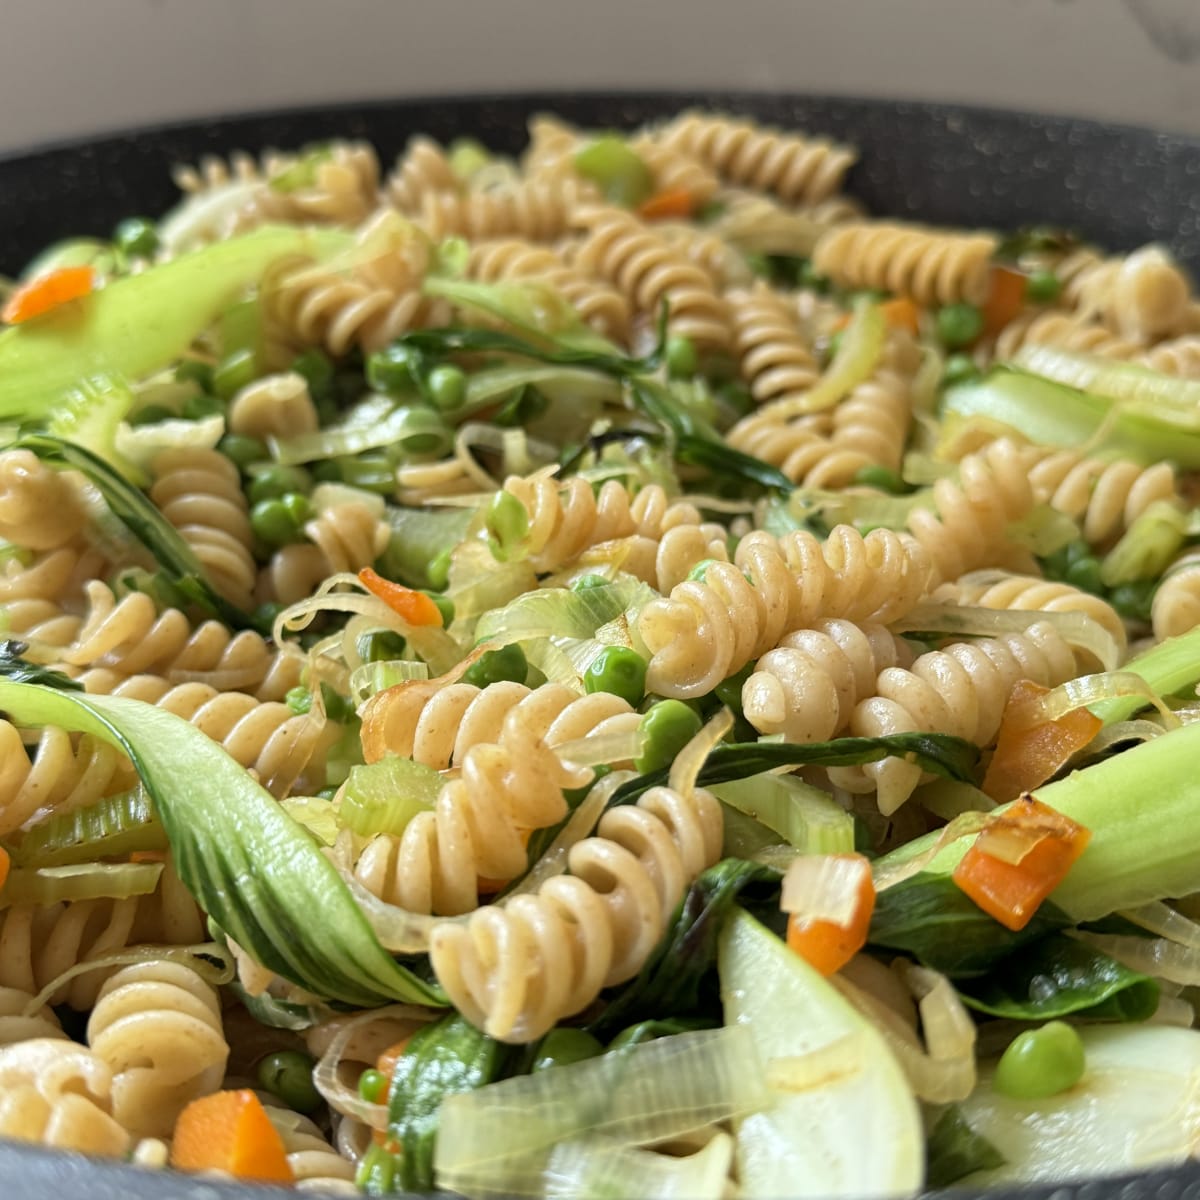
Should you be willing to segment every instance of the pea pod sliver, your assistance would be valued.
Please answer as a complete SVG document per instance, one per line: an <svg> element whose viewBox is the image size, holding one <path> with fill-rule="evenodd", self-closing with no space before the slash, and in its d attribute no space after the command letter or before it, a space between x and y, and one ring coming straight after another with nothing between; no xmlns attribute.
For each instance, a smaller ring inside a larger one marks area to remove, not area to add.
<svg viewBox="0 0 1200 1200"><path fill-rule="evenodd" d="M36 685L0 681L0 708L15 722L24 726L57 725L69 731L89 733L124 750L130 756L166 830L180 877L212 919L265 967L320 996L358 1006L378 1005L393 1000L442 1006L444 1001L439 991L393 960L382 948L342 879L311 839L245 770L204 734L174 714L141 702L117 697L58 692Z"/></svg>

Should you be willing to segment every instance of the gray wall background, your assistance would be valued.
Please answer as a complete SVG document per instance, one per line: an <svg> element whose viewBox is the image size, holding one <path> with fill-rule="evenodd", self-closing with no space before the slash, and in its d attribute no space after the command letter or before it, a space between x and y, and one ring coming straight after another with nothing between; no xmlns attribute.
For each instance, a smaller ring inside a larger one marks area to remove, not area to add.
<svg viewBox="0 0 1200 1200"><path fill-rule="evenodd" d="M421 93L536 87L742 87L953 100L1107 118L1200 134L1200 0L587 0L148 0L0 0L0 151L116 127L273 106Z"/></svg>

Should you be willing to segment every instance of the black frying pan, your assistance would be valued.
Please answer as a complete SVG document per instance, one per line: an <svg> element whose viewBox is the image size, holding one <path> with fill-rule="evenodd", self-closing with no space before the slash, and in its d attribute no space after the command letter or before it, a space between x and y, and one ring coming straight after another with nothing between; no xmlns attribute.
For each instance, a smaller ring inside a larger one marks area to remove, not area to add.
<svg viewBox="0 0 1200 1200"><path fill-rule="evenodd" d="M760 120L844 139L860 148L863 160L851 173L848 186L873 212L949 224L1010 229L1028 223L1067 225L1110 249L1129 249L1151 240L1164 242L1200 275L1200 140L1078 120L917 103L730 93L674 94L534 95L400 101L223 119L111 136L0 159L0 273L14 273L43 246L66 235L108 235L122 216L159 214L177 200L169 167L237 149L288 148L335 137L368 138L387 163L418 130L444 141L467 132L500 152L521 149L527 115L548 109L587 127L626 127L695 105L745 113ZM0 1196L7 1200L268 1200L298 1192L220 1184L169 1172L151 1172L0 1142ZM995 1200L1200 1200L1200 1163L1163 1171L1061 1187L1007 1188L985 1194ZM971 1200L983 1194L959 1189L953 1195Z"/></svg>

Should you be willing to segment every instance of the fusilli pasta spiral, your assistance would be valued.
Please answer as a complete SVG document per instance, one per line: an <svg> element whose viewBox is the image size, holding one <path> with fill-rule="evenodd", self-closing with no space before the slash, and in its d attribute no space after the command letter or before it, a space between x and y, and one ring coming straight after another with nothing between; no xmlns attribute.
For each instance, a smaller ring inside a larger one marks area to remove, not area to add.
<svg viewBox="0 0 1200 1200"><path fill-rule="evenodd" d="M842 287L854 289L875 288L908 296L929 307L959 302L982 303L988 293L990 261L998 243L994 235L983 233L948 233L910 224L879 222L849 222L835 226L822 236L813 253L813 267Z"/></svg>
<svg viewBox="0 0 1200 1200"><path fill-rule="evenodd" d="M269 437L286 437L315 431L320 423L304 377L294 372L287 372L263 377L241 389L231 401L227 421L231 433L265 439Z"/></svg>
<svg viewBox="0 0 1200 1200"><path fill-rule="evenodd" d="M1193 555L1187 554L1170 567L1156 590L1151 603L1151 620L1154 636L1160 640L1181 635L1200 625L1200 561Z"/></svg>
<svg viewBox="0 0 1200 1200"><path fill-rule="evenodd" d="M384 190L393 205L406 215L415 216L419 211L422 202L427 195L440 192L453 192L459 189L459 181L440 145L428 137L418 136L410 140L403 154L384 183Z"/></svg>
<svg viewBox="0 0 1200 1200"><path fill-rule="evenodd" d="M66 476L42 463L30 450L7 450L0 454L0 538L33 550L47 550L60 547L75 539L82 529L86 517L77 495Z"/></svg>
<svg viewBox="0 0 1200 1200"><path fill-rule="evenodd" d="M694 111L683 114L662 129L660 136L664 146L708 164L732 183L774 192L789 201L809 204L826 199L839 190L845 175L856 159L855 151L825 139L807 138L762 127L751 121L720 117Z"/></svg>
<svg viewBox="0 0 1200 1200"><path fill-rule="evenodd" d="M134 1138L171 1136L176 1118L187 1103L220 1087L230 1049L224 1037L216 992L190 967L164 960L152 960L125 967L103 983L88 1021L87 1040L92 1053L112 1071L112 1115Z"/></svg>

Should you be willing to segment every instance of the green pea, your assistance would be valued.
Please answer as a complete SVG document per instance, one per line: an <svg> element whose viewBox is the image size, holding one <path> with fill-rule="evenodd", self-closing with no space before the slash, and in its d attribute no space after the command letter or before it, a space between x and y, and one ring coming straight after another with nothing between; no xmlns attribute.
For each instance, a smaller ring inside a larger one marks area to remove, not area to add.
<svg viewBox="0 0 1200 1200"><path fill-rule="evenodd" d="M143 426L155 424L171 419L175 419L177 414L162 405L150 404L130 415L127 422L132 426Z"/></svg>
<svg viewBox="0 0 1200 1200"><path fill-rule="evenodd" d="M748 268L755 276L766 279L772 278L773 273L773 266L770 258L766 254L755 252L743 252L743 257Z"/></svg>
<svg viewBox="0 0 1200 1200"><path fill-rule="evenodd" d="M419 589L434 602L442 616L443 622L443 627L449 627L456 617L456 607L453 600L447 596L429 589Z"/></svg>
<svg viewBox="0 0 1200 1200"><path fill-rule="evenodd" d="M185 358L177 365L174 375L176 381L182 383L194 383L204 391L209 392L213 391L214 369L210 364L197 359Z"/></svg>
<svg viewBox="0 0 1200 1200"><path fill-rule="evenodd" d="M942 378L942 385L947 387L966 382L975 378L980 374L978 366L970 356L962 353L957 353L948 356L944 364Z"/></svg>
<svg viewBox="0 0 1200 1200"><path fill-rule="evenodd" d="M1149 621L1151 616L1151 605L1157 585L1157 580L1143 580L1120 585L1113 589L1109 595L1110 602L1121 616L1138 621Z"/></svg>
<svg viewBox="0 0 1200 1200"><path fill-rule="evenodd" d="M608 646L586 667L583 678L586 693L606 692L617 695L635 707L644 699L647 664L644 658L634 650L620 646Z"/></svg>
<svg viewBox="0 0 1200 1200"><path fill-rule="evenodd" d="M422 357L418 351L402 344L395 344L368 356L366 363L366 379L370 387L390 395L396 395L414 392L418 389Z"/></svg>
<svg viewBox="0 0 1200 1200"><path fill-rule="evenodd" d="M217 449L237 465L243 473L254 463L269 459L269 452L265 443L258 438L237 434L225 434L218 443Z"/></svg>
<svg viewBox="0 0 1200 1200"><path fill-rule="evenodd" d="M313 347L306 350L292 361L291 370L301 375L308 385L310 393L315 397L327 393L334 379L334 365L327 355L318 348Z"/></svg>
<svg viewBox="0 0 1200 1200"><path fill-rule="evenodd" d="M611 580L601 575L591 573L579 577L572 581L570 587L571 591L583 591L610 586Z"/></svg>
<svg viewBox="0 0 1200 1200"><path fill-rule="evenodd" d="M250 512L250 522L253 533L267 546L273 548L293 543L302 540L300 525L289 508L281 498L272 498L255 503Z"/></svg>
<svg viewBox="0 0 1200 1200"><path fill-rule="evenodd" d="M429 563L426 569L426 574L431 587L439 591L444 591L449 581L449 572L452 559L452 551L449 547L437 554Z"/></svg>
<svg viewBox="0 0 1200 1200"><path fill-rule="evenodd" d="M296 492L288 492L279 498L283 505L296 522L299 527L313 518L315 514L311 501L304 494Z"/></svg>
<svg viewBox="0 0 1200 1200"><path fill-rule="evenodd" d="M311 469L312 476L315 482L344 482L343 469L341 461L337 459L327 459L315 464Z"/></svg>
<svg viewBox="0 0 1200 1200"><path fill-rule="evenodd" d="M248 498L252 504L269 499L281 497L289 493L298 493L303 494L312 490L312 477L303 467L271 464L254 473L247 490Z"/></svg>
<svg viewBox="0 0 1200 1200"><path fill-rule="evenodd" d="M528 671L528 663L523 650L518 643L511 643L498 649L486 652L461 676L462 682L482 688L499 681L525 682Z"/></svg>
<svg viewBox="0 0 1200 1200"><path fill-rule="evenodd" d="M492 160L490 152L477 140L467 137L455 138L447 148L446 155L452 171L459 180L468 180Z"/></svg>
<svg viewBox="0 0 1200 1200"><path fill-rule="evenodd" d="M467 383L466 375L461 369L453 365L446 364L435 367L429 374L426 380L426 388L429 398L436 408L445 412L457 410L465 403Z"/></svg>
<svg viewBox="0 0 1200 1200"><path fill-rule="evenodd" d="M1065 581L1082 590L1099 594L1104 590L1101 574L1101 562L1095 557L1090 555L1085 558L1079 558L1069 563L1065 572Z"/></svg>
<svg viewBox="0 0 1200 1200"><path fill-rule="evenodd" d="M753 671L755 665L752 661L739 671L718 684L713 693L720 703L728 707L736 714L740 715L742 711L742 687Z"/></svg>
<svg viewBox="0 0 1200 1200"><path fill-rule="evenodd" d="M254 625L258 628L267 630L271 629L275 620L286 606L278 602L268 601L258 606L255 610L252 617Z"/></svg>
<svg viewBox="0 0 1200 1200"><path fill-rule="evenodd" d="M754 407L753 395L744 384L736 380L728 380L719 385L715 392L715 397L719 406L728 411L729 417L734 420L749 413Z"/></svg>
<svg viewBox="0 0 1200 1200"><path fill-rule="evenodd" d="M340 469L342 481L351 486L380 495L389 496L395 492L396 484L395 470L387 455L383 453L368 453L354 457L346 457L340 460Z"/></svg>
<svg viewBox="0 0 1200 1200"><path fill-rule="evenodd" d="M359 1078L357 1088L360 1096L369 1103L376 1104L381 1103L385 1100L388 1086L388 1078L381 1072L372 1068L363 1071Z"/></svg>
<svg viewBox="0 0 1200 1200"><path fill-rule="evenodd" d="M188 397L181 407L181 416L187 420L200 420L217 415L224 415L226 408L225 401L217 396L203 392Z"/></svg>
<svg viewBox="0 0 1200 1200"><path fill-rule="evenodd" d="M286 692L284 699L284 703L293 714L299 716L308 714L311 710L312 702L312 696L308 687L304 685L297 685Z"/></svg>
<svg viewBox="0 0 1200 1200"><path fill-rule="evenodd" d="M941 308L937 313L935 325L938 339L949 349L957 349L968 346L976 340L983 332L984 322L982 313L978 307L965 303L957 303Z"/></svg>
<svg viewBox="0 0 1200 1200"><path fill-rule="evenodd" d="M258 377L258 369L255 355L251 350L243 349L234 352L224 358L213 370L212 381L212 390L223 399L230 400L244 387L253 382Z"/></svg>
<svg viewBox="0 0 1200 1200"><path fill-rule="evenodd" d="M527 536L529 531L529 518L524 506L516 496L505 490L497 492L489 503L485 516L485 527L490 547L494 556L501 561L505 561Z"/></svg>
<svg viewBox="0 0 1200 1200"><path fill-rule="evenodd" d="M701 729L702 723L700 716L684 702L673 699L657 702L642 718L639 729L643 736L642 755L635 760L635 768L641 773L653 772L670 765L681 750Z"/></svg>
<svg viewBox="0 0 1200 1200"><path fill-rule="evenodd" d="M302 1113L311 1113L321 1105L322 1099L313 1083L313 1071L316 1061L309 1055L295 1049L270 1054L260 1061L257 1071L259 1083L295 1111Z"/></svg>
<svg viewBox="0 0 1200 1200"><path fill-rule="evenodd" d="M869 487L895 495L903 494L907 491L907 487L898 473L881 465L873 464L862 468L855 475L852 482L857 485Z"/></svg>
<svg viewBox="0 0 1200 1200"><path fill-rule="evenodd" d="M563 1066L598 1056L604 1052L604 1045L596 1038L582 1029L567 1027L552 1029L542 1040L538 1047L531 1071L535 1072L559 1066Z"/></svg>
<svg viewBox="0 0 1200 1200"><path fill-rule="evenodd" d="M1085 1073L1086 1061L1083 1043L1076 1029L1063 1021L1052 1021L1038 1028L1022 1032L1009 1045L999 1060L993 1079L993 1087L997 1092L1015 1099L1036 1099L1059 1094L1077 1084Z"/></svg>
<svg viewBox="0 0 1200 1200"><path fill-rule="evenodd" d="M665 350L665 360L669 377L678 379L691 378L696 374L699 363L699 356L694 342L688 337L681 335L671 335L667 340Z"/></svg>
<svg viewBox="0 0 1200 1200"><path fill-rule="evenodd" d="M159 245L159 239L155 223L145 217L130 217L120 222L114 232L113 241L116 247L127 256L137 258L147 258L153 256Z"/></svg>
<svg viewBox="0 0 1200 1200"><path fill-rule="evenodd" d="M356 650L363 662L369 663L402 659L406 652L406 642L403 636L392 630L376 630L360 636L356 639Z"/></svg>
<svg viewBox="0 0 1200 1200"><path fill-rule="evenodd" d="M809 258L800 259L796 270L796 279L799 286L822 293L828 292L830 285L829 279L818 272Z"/></svg>
<svg viewBox="0 0 1200 1200"><path fill-rule="evenodd" d="M1029 275L1026 285L1026 297L1030 302L1038 304L1051 304L1057 300L1062 290L1062 280L1051 270L1042 268L1034 271Z"/></svg>

